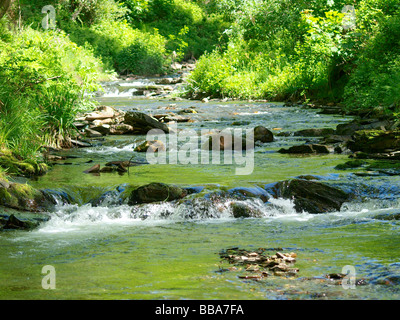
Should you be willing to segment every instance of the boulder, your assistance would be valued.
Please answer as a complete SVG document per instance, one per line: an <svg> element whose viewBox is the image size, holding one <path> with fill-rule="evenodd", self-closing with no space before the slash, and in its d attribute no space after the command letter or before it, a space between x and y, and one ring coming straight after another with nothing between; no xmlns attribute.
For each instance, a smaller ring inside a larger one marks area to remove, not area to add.
<svg viewBox="0 0 400 320"><path fill-rule="evenodd" d="M145 134L152 129L159 129L166 133L169 133L169 128L165 124L160 122L155 118L150 116L143 113L132 111L130 111L125 113L124 119L123 123L133 127L137 130L139 134Z"/></svg>
<svg viewBox="0 0 400 320"><path fill-rule="evenodd" d="M396 151L400 151L400 131L367 130L361 130L354 133L353 137L353 141L348 141L347 146L354 152L359 151L371 153L379 153Z"/></svg>
<svg viewBox="0 0 400 320"><path fill-rule="evenodd" d="M369 119L371 120L354 120L348 123L340 124L336 127L335 134L338 135L353 135L356 131L365 130L386 130L386 128L388 128L393 124L388 120Z"/></svg>
<svg viewBox="0 0 400 320"><path fill-rule="evenodd" d="M3 181L0 185L0 205L6 207L13 208L19 210L33 212L43 212L48 210L54 206L55 202L54 198L48 196L40 190L36 189L29 185L20 183L9 182L5 180L1 179Z"/></svg>
<svg viewBox="0 0 400 320"><path fill-rule="evenodd" d="M139 187L133 190L130 195L128 201L128 205L133 205L146 203L174 201L182 198L187 195L187 191L181 188L176 186L172 186L162 183L150 183L150 184Z"/></svg>
<svg viewBox="0 0 400 320"><path fill-rule="evenodd" d="M294 207L296 211L300 213L304 211L311 213L325 213L329 212L340 211L342 204L350 199L350 195L340 189L318 181L295 179L282 181L265 187L274 198L292 199L294 202Z"/></svg>
<svg viewBox="0 0 400 320"><path fill-rule="evenodd" d="M263 143L273 142L274 141L274 137L272 132L266 128L262 126L258 126L254 128L254 141L259 141Z"/></svg>

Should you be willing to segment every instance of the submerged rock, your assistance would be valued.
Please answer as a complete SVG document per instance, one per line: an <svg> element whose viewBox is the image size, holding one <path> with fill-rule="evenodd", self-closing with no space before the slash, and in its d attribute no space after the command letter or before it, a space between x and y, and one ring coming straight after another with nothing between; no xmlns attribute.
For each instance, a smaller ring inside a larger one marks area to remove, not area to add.
<svg viewBox="0 0 400 320"><path fill-rule="evenodd" d="M329 148L325 145L317 144L303 144L305 145L301 145L293 146L287 149L282 148L278 151L279 153L296 154L326 154L330 153L330 152Z"/></svg>
<svg viewBox="0 0 400 320"><path fill-rule="evenodd" d="M340 189L317 181L297 179L292 179L278 182L274 184L266 186L266 187L275 198L293 199L295 210L300 213L304 211L311 213L325 213L329 212L340 211L342 204L350 199L350 195Z"/></svg>
<svg viewBox="0 0 400 320"><path fill-rule="evenodd" d="M168 185L163 183L150 183L150 184L139 187L133 190L130 195L128 200L128 204L131 205L146 203L161 202L167 202L177 200L182 198L187 195L187 191L179 187L175 186Z"/></svg>

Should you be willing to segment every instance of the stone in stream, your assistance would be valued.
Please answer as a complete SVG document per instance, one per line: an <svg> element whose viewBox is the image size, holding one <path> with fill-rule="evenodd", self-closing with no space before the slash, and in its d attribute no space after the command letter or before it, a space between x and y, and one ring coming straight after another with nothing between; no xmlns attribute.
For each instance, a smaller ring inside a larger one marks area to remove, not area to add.
<svg viewBox="0 0 400 320"><path fill-rule="evenodd" d="M325 145L317 144L306 144L302 145L299 145L290 147L287 149L282 148L278 151L279 153L296 154L314 154L321 153L326 154L330 153L330 152L329 148Z"/></svg>
<svg viewBox="0 0 400 320"><path fill-rule="evenodd" d="M132 126L124 123L119 123L121 124L110 125L109 133L112 135L116 135L133 134L138 133L141 131L136 129Z"/></svg>
<svg viewBox="0 0 400 320"><path fill-rule="evenodd" d="M205 142L202 146L202 150L222 151L227 150L236 150L239 146L240 150L246 150L246 148L254 149L254 141L246 140L246 138L240 136L236 136L231 133L212 133Z"/></svg>
<svg viewBox="0 0 400 320"><path fill-rule="evenodd" d="M70 140L70 141L72 145L77 147L80 148L90 147L93 145L87 142L71 139Z"/></svg>
<svg viewBox="0 0 400 320"><path fill-rule="evenodd" d="M91 127L90 129L101 134L102 135L106 135L110 134L110 130L111 126L110 124L99 124L101 125ZM86 130L87 132L87 129Z"/></svg>
<svg viewBox="0 0 400 320"><path fill-rule="evenodd" d="M294 136L315 137L323 137L331 135L333 135L335 131L335 129L331 128L310 128L312 129L308 129L300 130L294 133Z"/></svg>
<svg viewBox="0 0 400 320"><path fill-rule="evenodd" d="M152 129L159 129L166 133L169 133L169 129L167 125L159 121L155 118L148 115L140 112L129 111L125 113L124 119L124 123L133 127L140 134L146 134Z"/></svg>
<svg viewBox="0 0 400 320"><path fill-rule="evenodd" d="M155 141L146 141L139 145L134 149L134 151L139 152L152 152L154 153L167 150L166 149L165 146L163 142L158 140L153 140Z"/></svg>
<svg viewBox="0 0 400 320"><path fill-rule="evenodd" d="M4 179L0 179L0 205L6 207L24 211L35 212L43 212L48 210L55 205L55 199L43 192L27 184L18 183L10 182Z"/></svg>
<svg viewBox="0 0 400 320"><path fill-rule="evenodd" d="M90 113L86 114L84 119L87 121L100 120L116 117L116 112L114 108L107 106L98 106L95 111Z"/></svg>
<svg viewBox="0 0 400 320"><path fill-rule="evenodd" d="M300 269L292 267L296 260L297 254L293 252L287 253L276 252L276 254L267 254L267 251L274 249L262 248L249 250L236 248L228 248L219 252L220 258L237 267L238 268L230 268L225 271L240 271L244 269L247 274L237 276L242 279L249 279L260 280L271 275L278 276L292 277L297 275Z"/></svg>
<svg viewBox="0 0 400 320"><path fill-rule="evenodd" d="M232 214L234 218L248 218L252 217L255 218L259 218L263 216L263 213L259 210L243 203L239 202L232 202L230 205L230 209L232 210Z"/></svg>
<svg viewBox="0 0 400 320"><path fill-rule="evenodd" d="M360 151L370 153L383 153L387 152L400 151L400 130L396 131L370 130L362 130L360 131L356 131L353 135L353 141L348 141L347 145L353 152Z"/></svg>
<svg viewBox="0 0 400 320"><path fill-rule="evenodd" d="M100 171L100 164L97 164L88 169L83 172L85 173L99 173Z"/></svg>
<svg viewBox="0 0 400 320"><path fill-rule="evenodd" d="M300 213L304 211L311 213L325 213L329 212L340 211L342 204L350 199L350 195L340 189L317 181L297 179L290 180L287 180L268 185L265 187L274 198L281 198L293 200L295 210Z"/></svg>
<svg viewBox="0 0 400 320"><path fill-rule="evenodd" d="M11 214L8 219L8 220L3 221L3 229L15 229L30 230L35 228L39 226L39 222L37 221L19 219L13 214Z"/></svg>
<svg viewBox="0 0 400 320"><path fill-rule="evenodd" d="M187 194L186 190L176 186L173 186L162 183L150 183L150 184L139 187L133 190L130 195L128 201L128 205L133 205L146 203L161 202L167 202L177 200L182 198L186 196Z"/></svg>
<svg viewBox="0 0 400 320"><path fill-rule="evenodd" d="M387 130L391 128L392 124L392 122L388 120L380 120L376 119L364 120L357 120L357 119L347 123L337 125L335 132L336 135L353 135L356 131L365 130Z"/></svg>
<svg viewBox="0 0 400 320"><path fill-rule="evenodd" d="M272 142L274 141L274 137L272 132L268 129L262 126L258 126L254 128L254 141L259 141L263 143L267 143Z"/></svg>
<svg viewBox="0 0 400 320"><path fill-rule="evenodd" d="M85 131L85 135L90 138L102 137L104 135L99 132L95 130L88 128L86 128Z"/></svg>

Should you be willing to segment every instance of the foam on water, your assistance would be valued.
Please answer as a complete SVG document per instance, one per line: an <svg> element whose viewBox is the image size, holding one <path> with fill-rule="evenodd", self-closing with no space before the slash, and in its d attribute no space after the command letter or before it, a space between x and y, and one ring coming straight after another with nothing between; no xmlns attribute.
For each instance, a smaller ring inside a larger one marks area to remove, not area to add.
<svg viewBox="0 0 400 320"><path fill-rule="evenodd" d="M171 202L146 204L131 206L124 204L114 205L119 201L104 201L101 206L94 206L87 204L81 206L75 205L58 205L57 209L51 215L51 219L39 228L37 232L50 233L78 231L87 232L95 232L111 225L152 225L162 223L170 223L186 221L201 222L209 222L235 220L231 204L234 203L245 206L251 212L258 213L249 219L262 219L267 222L273 221L306 223L312 221L314 223L329 224L336 221L346 221L350 223L363 219L369 220L378 214L387 212L400 207L399 203L378 208L376 203L372 203L360 205L354 204L345 204L340 212L335 212L323 214L312 214L305 212L300 213L295 210L293 201L286 199L271 199L266 203L257 198L242 200L224 198L217 201L211 201L204 198L196 198L178 204Z"/></svg>

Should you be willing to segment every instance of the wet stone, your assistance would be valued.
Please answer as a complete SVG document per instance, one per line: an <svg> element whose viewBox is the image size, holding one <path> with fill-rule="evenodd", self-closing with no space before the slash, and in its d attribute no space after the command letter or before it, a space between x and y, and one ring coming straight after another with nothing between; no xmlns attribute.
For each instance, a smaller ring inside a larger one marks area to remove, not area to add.
<svg viewBox="0 0 400 320"><path fill-rule="evenodd" d="M260 280L272 274L275 276L290 277L296 276L299 271L299 269L293 267L297 256L294 252L286 253L277 252L272 255L268 253L266 248L260 248L252 251L244 249L234 248L227 248L229 249L219 251L220 258L237 267L240 266L244 267L245 271L250 274L241 275L237 276L242 279L251 279Z"/></svg>

